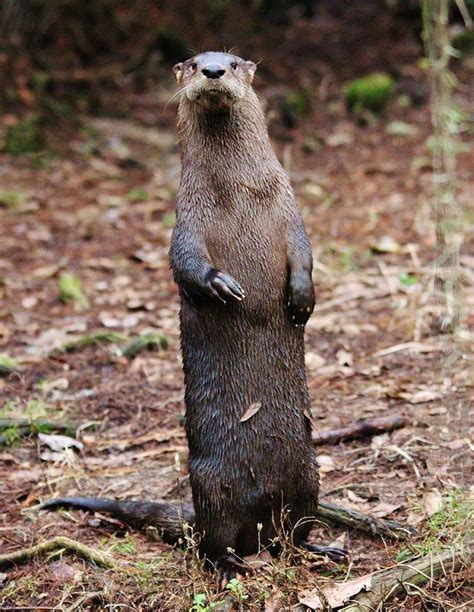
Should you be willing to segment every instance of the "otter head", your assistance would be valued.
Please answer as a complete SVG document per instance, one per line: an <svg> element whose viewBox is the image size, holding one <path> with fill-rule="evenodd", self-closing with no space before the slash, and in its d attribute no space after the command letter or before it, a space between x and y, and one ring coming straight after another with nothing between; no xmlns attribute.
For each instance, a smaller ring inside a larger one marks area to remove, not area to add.
<svg viewBox="0 0 474 612"><path fill-rule="evenodd" d="M182 63L178 63L173 68L178 84L183 86L183 93L189 101L208 108L221 108L225 106L230 106L237 101L244 98L251 85L256 68L256 64L231 54L216 52L207 52L195 56Z"/></svg>

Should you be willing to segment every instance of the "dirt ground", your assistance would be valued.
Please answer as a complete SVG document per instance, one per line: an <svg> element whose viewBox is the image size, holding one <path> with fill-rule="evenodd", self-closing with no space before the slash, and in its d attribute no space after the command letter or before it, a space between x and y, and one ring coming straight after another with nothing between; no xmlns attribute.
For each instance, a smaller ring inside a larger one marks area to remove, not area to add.
<svg viewBox="0 0 474 612"><path fill-rule="evenodd" d="M83 447L55 452L39 436L40 426L25 436L19 428L9 428L0 451L0 549L4 554L63 535L110 554L117 567L104 569L74 555L41 556L0 572L0 609L49 610L206 610L227 598L228 609L304 610L299 601L315 587L375 572L408 558L449 547L467 535L466 502L472 477L470 430L472 425L473 353L468 331L474 320L472 211L466 215L466 237L461 259L466 278L463 332L456 338L438 332L439 308L432 284L435 236L429 205L432 184L428 139L431 131L426 79L418 60L423 52L412 33L381 16L366 46L351 44L360 34L357 24L342 24L335 18L298 22L251 50L262 62L256 86L267 105L274 146L291 177L313 245L317 305L306 332L308 376L315 428L336 428L366 417L401 414L412 424L388 435L319 447L322 498L370 514L416 525L419 534L408 544L323 524L314 529L314 541L345 543L352 555L349 567L286 553L281 560L262 560L262 567L226 593L219 593L213 576L202 571L192 546L179 551L104 516L94 517L80 512L38 513L37 505L52 496L78 493L132 499L189 499L183 419L183 383L179 351L178 296L167 261L180 163L174 130L175 102L166 108L150 94L127 94L127 119L85 117L81 129L61 128L51 134L52 149L42 155L13 157L0 153L0 193L17 192L15 206L0 206L0 352L18 360L20 370L0 379L0 419L26 417L69 426ZM342 84L350 77L397 64L400 85L382 116L363 125L344 106ZM467 569L454 572L447 568L445 575L422 588L413 586L383 606L384 610L474 610ZM282 82L304 87L311 82L312 56L318 79L310 93L311 107L291 130L283 127L275 103ZM128 358L121 352L131 339L145 332L163 333L169 345ZM57 282L65 270L79 277L90 304L60 301ZM458 157L459 200L468 208L473 196L472 159L466 151ZM469 72L461 62L455 67L463 85L456 95L461 109L470 107ZM171 79L160 90L160 100L170 98L174 89ZM394 121L412 126L408 134L393 133ZM88 345L64 346L80 338L96 339ZM408 94L417 103L405 104Z"/></svg>

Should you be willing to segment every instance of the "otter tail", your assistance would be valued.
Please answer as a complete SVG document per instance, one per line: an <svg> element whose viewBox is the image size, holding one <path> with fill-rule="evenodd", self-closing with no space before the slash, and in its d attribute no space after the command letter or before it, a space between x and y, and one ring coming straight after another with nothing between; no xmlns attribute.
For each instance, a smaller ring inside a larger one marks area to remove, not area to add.
<svg viewBox="0 0 474 612"><path fill-rule="evenodd" d="M86 497L64 497L50 500L41 505L41 510L51 510L59 508L72 508L84 510L91 512L105 512L131 526L141 529L151 526L158 529L163 540L171 545L183 540L183 525L187 523L192 525L195 520L194 510L192 504L173 504L165 502L152 502L126 501Z"/></svg>

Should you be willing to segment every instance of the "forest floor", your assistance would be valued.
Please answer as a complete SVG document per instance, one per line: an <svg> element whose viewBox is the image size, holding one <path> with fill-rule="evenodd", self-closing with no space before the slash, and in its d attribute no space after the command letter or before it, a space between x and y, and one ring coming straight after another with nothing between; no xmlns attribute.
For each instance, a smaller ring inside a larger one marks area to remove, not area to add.
<svg viewBox="0 0 474 612"><path fill-rule="evenodd" d="M298 22L286 31L281 51L269 40L255 52L264 58L256 87L269 104L269 118L277 152L291 176L313 246L317 307L306 328L306 354L313 420L317 429L341 427L367 417L400 414L410 419L410 425L390 434L319 447L322 498L366 513L415 525L419 534L406 544L320 523L313 533L314 541L343 543L351 552L350 566L288 554L277 560L262 559L259 570L220 594L213 575L203 571L192 547L177 551L105 516L91 516L81 512L38 512L38 504L52 496L78 494L134 499L190 499L183 420L183 382L179 350L178 295L167 260L180 163L174 129L175 106L154 105L152 96L129 94L127 119L83 117L82 129L52 133L50 151L36 156L0 156L0 352L16 359L20 369L0 379L0 418L41 419L68 426L81 448L53 449L54 441L37 433L59 433L39 425L27 435L15 425L5 430L0 455L0 547L3 554L63 535L109 554L117 566L106 570L72 555L41 556L0 572L0 606L5 609L203 610L227 598L238 609L305 609L300 602L318 587L375 572L426 552L443 550L462 540L467 528L472 475L470 436L473 354L467 331L474 318L472 233L462 249L461 264L472 285L465 290L465 328L458 339L439 332L440 307L433 293L434 227L429 208L432 179L428 141L431 129L425 77L418 61L423 51L410 35L381 21L368 48L351 53L351 36L357 36L357 23L346 32L329 19L318 22ZM404 81L417 88L416 103L406 103L411 91L397 91L382 116L363 125L344 106L342 84L346 79L370 70L387 68L388 55ZM468 610L474 607L466 569L454 573L447 567L444 575L422 588L412 587L382 607L386 610ZM312 107L293 129L284 131L274 105L278 83L297 84L293 69L297 58L320 57L321 39L335 43L318 64L320 79L311 94ZM145 331L166 335L167 347L126 357L121 349ZM80 278L87 303L61 301L57 282L65 270ZM468 154L462 153L458 159L459 201L467 205L473 196ZM269 48L280 54L278 65L266 68ZM456 95L460 107L469 106L467 86ZM170 80L160 98L172 97L173 88Z"/></svg>

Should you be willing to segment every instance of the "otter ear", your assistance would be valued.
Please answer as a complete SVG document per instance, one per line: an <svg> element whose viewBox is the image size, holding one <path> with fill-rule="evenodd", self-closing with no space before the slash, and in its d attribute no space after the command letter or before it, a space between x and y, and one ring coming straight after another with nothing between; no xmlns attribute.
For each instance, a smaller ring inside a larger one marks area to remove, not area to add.
<svg viewBox="0 0 474 612"><path fill-rule="evenodd" d="M257 68L257 66L254 62L250 61L246 61L245 63L249 76L250 82L252 82L253 78Z"/></svg>
<svg viewBox="0 0 474 612"><path fill-rule="evenodd" d="M183 63L178 63L173 66L173 71L175 75L177 82L180 83L182 74Z"/></svg>

